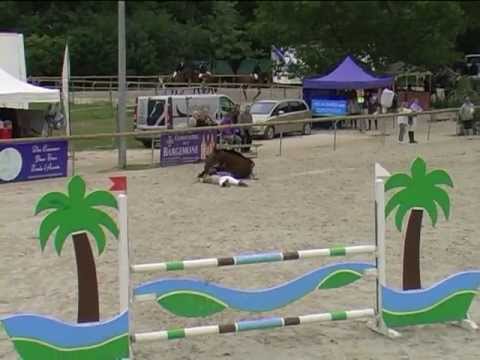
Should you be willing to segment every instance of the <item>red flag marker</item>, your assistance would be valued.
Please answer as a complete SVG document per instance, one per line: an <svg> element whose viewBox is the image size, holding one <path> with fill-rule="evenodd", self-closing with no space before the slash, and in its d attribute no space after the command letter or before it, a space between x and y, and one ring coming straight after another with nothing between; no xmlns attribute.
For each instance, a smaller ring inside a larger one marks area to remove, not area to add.
<svg viewBox="0 0 480 360"><path fill-rule="evenodd" d="M127 187L127 177L125 176L119 176L115 177L110 177L111 182L112 180L113 185L111 186L110 191L125 191L126 193Z"/></svg>

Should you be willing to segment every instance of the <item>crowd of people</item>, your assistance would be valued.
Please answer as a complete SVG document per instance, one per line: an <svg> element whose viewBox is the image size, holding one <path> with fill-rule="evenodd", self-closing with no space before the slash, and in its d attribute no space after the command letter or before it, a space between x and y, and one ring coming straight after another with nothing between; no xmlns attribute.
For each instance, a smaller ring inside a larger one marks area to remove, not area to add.
<svg viewBox="0 0 480 360"><path fill-rule="evenodd" d="M356 119L350 120L350 125L352 129L357 129L361 132L378 130L378 119L374 116L385 112L394 113L398 113L397 119L397 123L399 127L399 132L398 143L404 143L405 134L408 129L408 142L412 144L418 143L415 139L415 131L417 119L413 114L423 111L418 98L413 98L411 102L404 101L400 101L398 94L394 93L389 89L385 89L382 91L389 91L394 94L390 106L386 107L382 106L381 101L382 92L376 89L374 90L365 90L360 98L356 90L352 90L346 93L347 99L347 110L349 115L373 115L372 118Z"/></svg>
<svg viewBox="0 0 480 360"><path fill-rule="evenodd" d="M250 110L250 105L247 105L243 111L240 111L240 106L236 105L233 110L225 114L218 125L210 116L208 110L197 110L193 111L189 124L190 127L199 127L223 125L244 124L250 124L254 122ZM249 146L252 142L252 138L250 128L224 128L219 131L218 143L226 143L236 145L241 145L241 152L247 152L250 150Z"/></svg>

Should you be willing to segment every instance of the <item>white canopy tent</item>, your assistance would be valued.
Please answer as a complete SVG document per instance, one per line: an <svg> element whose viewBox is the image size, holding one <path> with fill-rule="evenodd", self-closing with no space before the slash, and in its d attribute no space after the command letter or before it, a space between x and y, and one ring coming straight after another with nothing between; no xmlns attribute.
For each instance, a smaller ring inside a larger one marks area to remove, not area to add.
<svg viewBox="0 0 480 360"><path fill-rule="evenodd" d="M60 102L60 90L48 89L32 85L16 78L6 72L0 68L0 107L19 108L25 108L24 104L31 103L56 103Z"/></svg>

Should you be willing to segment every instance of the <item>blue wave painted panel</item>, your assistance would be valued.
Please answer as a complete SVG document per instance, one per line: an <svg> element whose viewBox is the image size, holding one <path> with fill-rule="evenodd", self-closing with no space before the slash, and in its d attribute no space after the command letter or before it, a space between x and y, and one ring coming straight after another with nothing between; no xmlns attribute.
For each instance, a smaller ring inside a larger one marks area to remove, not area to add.
<svg viewBox="0 0 480 360"><path fill-rule="evenodd" d="M288 282L271 288L251 290L246 290L229 288L216 284L194 278L164 278L143 284L135 288L134 293L136 295L154 294L158 297L177 291L189 291L196 292L211 296L231 307L239 310L260 312L272 310L283 307L296 300L303 297L317 288L320 282L336 271L343 270L355 271L361 273L367 269L374 268L374 263L356 262L346 262L327 265L308 273Z"/></svg>
<svg viewBox="0 0 480 360"><path fill-rule="evenodd" d="M62 348L75 348L98 344L116 337L128 333L128 312L126 311L117 316L103 322L93 323L71 324L49 317L31 314L21 314L8 316L0 319L4 326L9 337L35 339Z"/></svg>
<svg viewBox="0 0 480 360"><path fill-rule="evenodd" d="M420 310L427 308L435 304L449 296L457 292L467 290L477 290L480 286L480 271L467 271L452 275L426 289L412 290L405 291L392 289L385 287L383 289L383 306L385 310L393 312L408 312Z"/></svg>

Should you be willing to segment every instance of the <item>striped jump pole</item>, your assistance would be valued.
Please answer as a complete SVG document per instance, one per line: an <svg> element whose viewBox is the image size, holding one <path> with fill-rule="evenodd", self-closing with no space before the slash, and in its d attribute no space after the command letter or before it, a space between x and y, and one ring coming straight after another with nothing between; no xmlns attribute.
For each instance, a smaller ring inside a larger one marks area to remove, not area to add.
<svg viewBox="0 0 480 360"><path fill-rule="evenodd" d="M325 313L312 314L294 317L276 317L261 319L238 321L230 324L202 326L196 327L165 330L154 332L137 333L133 335L132 340L139 343L160 340L169 340L193 337L204 335L221 334L236 333L254 330L261 330L301 325L312 323L333 321L348 320L359 318L366 318L375 316L375 309L362 309L360 310L354 310Z"/></svg>
<svg viewBox="0 0 480 360"><path fill-rule="evenodd" d="M353 246L291 251L282 252L282 251L259 253L245 255L241 255L229 257L209 258L189 260L171 261L156 263L131 265L132 272L139 273L155 271L177 271L191 269L207 268L229 266L233 266L274 262L278 262L304 259L320 257L327 257L344 256L348 255L376 253L376 245L362 245L360 246Z"/></svg>

